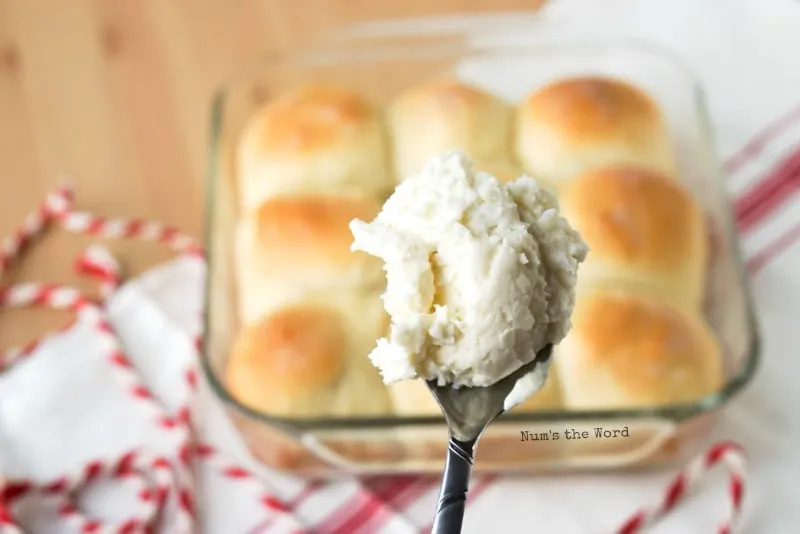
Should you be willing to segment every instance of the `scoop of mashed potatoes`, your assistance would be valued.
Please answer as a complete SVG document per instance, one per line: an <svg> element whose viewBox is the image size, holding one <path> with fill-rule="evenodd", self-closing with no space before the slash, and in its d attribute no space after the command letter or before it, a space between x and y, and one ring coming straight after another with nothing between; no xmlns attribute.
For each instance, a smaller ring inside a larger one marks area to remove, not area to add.
<svg viewBox="0 0 800 534"><path fill-rule="evenodd" d="M474 171L472 162L456 151L432 158L420 173L401 182L373 221L353 220L350 225L354 238L353 248L383 259L387 280L383 303L392 321L388 337L380 339L369 356L386 383L418 378L456 387L490 386L535 358L536 353L548 343L558 344L570 330L578 267L589 251L581 237L559 213L556 197L528 176L505 184L488 173Z"/></svg>

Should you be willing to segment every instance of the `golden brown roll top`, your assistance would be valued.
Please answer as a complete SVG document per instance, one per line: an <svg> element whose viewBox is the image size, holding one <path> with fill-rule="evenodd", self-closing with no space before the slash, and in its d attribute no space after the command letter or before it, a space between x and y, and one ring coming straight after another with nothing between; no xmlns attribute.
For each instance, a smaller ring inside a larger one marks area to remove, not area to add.
<svg viewBox="0 0 800 534"><path fill-rule="evenodd" d="M693 401L717 389L722 381L721 356L713 335L698 312L703 298L707 250L705 220L701 208L675 178L676 166L665 120L656 104L641 91L621 81L587 77L555 82L534 93L517 109L515 140L513 109L493 95L460 82L438 81L414 87L396 98L388 110L388 132L384 127L381 111L363 97L344 89L327 86L305 87L274 99L247 124L237 158L243 209L236 236L239 301L243 326L230 358L227 378L232 393L246 405L271 414L291 417L385 415L392 407L398 416L437 415L441 413L422 380L384 385L367 356L389 325L380 297L386 282L380 259L352 250L351 219L372 220L381 208L380 201L396 180L419 172L430 157L449 150L461 150L475 162L475 168L508 182L526 173L558 189L560 210L588 243L591 251L581 269L572 331L558 348L544 388L513 411L517 412L565 409L638 408Z"/></svg>
<svg viewBox="0 0 800 534"><path fill-rule="evenodd" d="M255 114L244 129L237 156L240 200L245 210L252 209L271 196L290 193L347 193L357 191L382 194L391 189L392 181L388 160L387 137L380 109L358 93L334 86L317 85L304 87L286 93L271 101Z"/></svg>
<svg viewBox="0 0 800 534"><path fill-rule="evenodd" d="M631 166L618 165L587 171L560 189L559 201L563 214L580 233L591 249L581 269L579 281L580 286L633 284L645 287L648 291L691 309L699 309L703 301L707 248L705 219L702 209L682 185L657 172Z"/></svg>
<svg viewBox="0 0 800 534"><path fill-rule="evenodd" d="M471 159L485 163L510 161L511 154L512 108L490 93L457 81L447 80L416 86L397 97L391 105L388 112L389 129L392 140L395 171L398 181L419 172L431 157L450 150L459 150Z"/></svg>
<svg viewBox="0 0 800 534"><path fill-rule="evenodd" d="M693 402L717 390L724 381L720 349L711 330L699 313L682 309L642 294L606 291L583 296L578 301L573 318L573 329L556 350L555 359L559 364L562 394L565 405L572 409L642 408Z"/></svg>
<svg viewBox="0 0 800 534"><path fill-rule="evenodd" d="M242 321L249 324L268 310L314 292L335 292L359 294L369 290L380 290L385 281L380 260L362 252L353 252L349 249L354 239L348 225L355 218L370 220L380 211L379 201L369 197L335 195L323 196L302 196L276 197L263 203L240 223L237 239L237 260Z"/></svg>
<svg viewBox="0 0 800 534"><path fill-rule="evenodd" d="M252 325L242 329L233 347L227 366L227 385L232 395L243 404L253 409L275 416L304 417L350 416L384 413L388 410L388 399L377 371L372 368L364 350L374 342L377 332L364 327L352 329L354 319L333 308L308 304L303 304L280 309L264 316ZM374 327L381 321L366 317L360 319Z"/></svg>
<svg viewBox="0 0 800 534"><path fill-rule="evenodd" d="M251 326L243 329L234 344L227 368L228 385L233 395L246 406L275 415L311 416L325 414L334 400L336 388L345 368L345 335L341 319L335 313L311 308L290 308L265 317Z"/></svg>
<svg viewBox="0 0 800 534"><path fill-rule="evenodd" d="M556 186L588 169L612 163L626 163L639 164L673 176L677 167L666 123L658 105L643 92L624 82L600 77L581 77L568 79L552 83L534 92L519 106L516 119L516 155L526 172Z"/></svg>

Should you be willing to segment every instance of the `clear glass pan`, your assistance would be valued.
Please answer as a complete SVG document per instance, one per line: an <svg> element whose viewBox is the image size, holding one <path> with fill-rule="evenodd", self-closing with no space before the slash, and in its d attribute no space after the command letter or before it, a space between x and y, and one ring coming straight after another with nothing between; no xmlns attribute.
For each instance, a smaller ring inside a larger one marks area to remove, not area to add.
<svg viewBox="0 0 800 534"><path fill-rule="evenodd" d="M759 341L748 284L729 203L710 135L703 92L692 74L672 54L647 43L635 41L587 41L563 39L531 45L475 45L458 35L430 35L423 37L340 39L317 49L271 57L221 90L213 101L211 151L207 190L207 243L209 262L203 367L211 385L257 458L271 466L312 476L343 472L439 472L447 435L441 417L346 419L290 419L257 412L235 401L221 378L231 341L238 328L233 242L234 224L237 218L236 172L232 152L244 123L265 99L301 82L318 81L343 83L382 103L410 86L448 72L515 102L537 87L560 76L594 74L619 76L648 91L664 110L677 151L680 176L707 211L713 251L708 278L707 316L725 351L726 382L720 390L693 404L620 411L508 413L491 426L481 443L477 471L510 471L579 468L617 469L683 459L694 451L713 423L716 413L752 378L759 358ZM563 439L564 430L595 433L597 428L627 430L625 439ZM562 440L541 439L555 430L562 434ZM539 439L521 439L525 431Z"/></svg>

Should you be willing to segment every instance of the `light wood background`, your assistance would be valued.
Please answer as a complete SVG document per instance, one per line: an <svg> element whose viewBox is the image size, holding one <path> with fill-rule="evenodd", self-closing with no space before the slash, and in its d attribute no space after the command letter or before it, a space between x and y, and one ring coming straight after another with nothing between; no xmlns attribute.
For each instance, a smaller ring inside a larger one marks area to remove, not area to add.
<svg viewBox="0 0 800 534"><path fill-rule="evenodd" d="M337 26L370 19L495 10L535 9L543 0L4 0L0 0L0 238L8 235L66 172L76 184L77 206L102 216L156 219L178 227L199 238L202 225L202 200L211 95L217 86L270 51L291 49ZM3 275L3 284L24 280L69 283L91 290L92 285L78 280L71 269L76 256L91 240L51 232L24 257L23 263ZM65 321L66 317L39 311L0 312L0 349L27 340L36 333ZM130 274L137 273L170 256L160 246L116 241L106 243Z"/></svg>

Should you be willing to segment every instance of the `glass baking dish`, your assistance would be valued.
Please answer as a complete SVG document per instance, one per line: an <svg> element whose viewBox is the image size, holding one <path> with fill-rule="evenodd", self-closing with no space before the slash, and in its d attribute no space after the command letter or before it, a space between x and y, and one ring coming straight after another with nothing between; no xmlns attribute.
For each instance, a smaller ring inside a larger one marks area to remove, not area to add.
<svg viewBox="0 0 800 534"><path fill-rule="evenodd" d="M759 356L759 342L752 303L731 211L710 136L703 92L690 72L668 52L645 42L561 39L533 44L470 44L463 35L437 35L424 37L366 37L338 40L294 54L274 56L220 90L213 103L210 171L208 176L206 239L209 259L204 342L202 360L206 376L255 457L269 466L307 476L324 476L342 472L361 473L440 472L448 436L442 417L394 417L303 419L280 418L256 411L236 402L221 377L238 324L233 238L238 212L234 150L244 124L265 99L302 82L320 81L344 84L383 104L406 87L449 73L515 103L537 87L560 76L594 74L621 77L647 91L663 110L677 151L679 175L708 213L711 255L708 277L707 316L724 350L726 378L723 388L693 404L633 410L511 412L493 423L481 441L477 471L489 472L582 469L617 469L682 461L702 444L719 411L753 376ZM568 430L585 438L565 440L530 439ZM594 439L597 429L626 431L621 439Z"/></svg>

